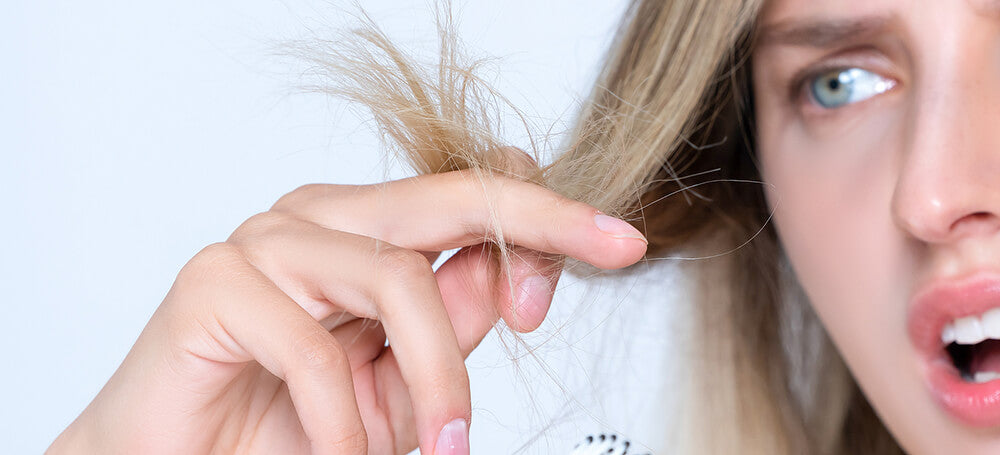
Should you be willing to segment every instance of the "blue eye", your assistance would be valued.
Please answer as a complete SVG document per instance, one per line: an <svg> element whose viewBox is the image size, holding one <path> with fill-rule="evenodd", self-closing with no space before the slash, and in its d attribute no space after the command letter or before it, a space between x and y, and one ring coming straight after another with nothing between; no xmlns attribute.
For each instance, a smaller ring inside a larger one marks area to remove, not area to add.
<svg viewBox="0 0 1000 455"><path fill-rule="evenodd" d="M874 73L857 68L848 68L825 72L812 79L809 84L811 95L820 106L827 109L834 109L852 103L864 100L887 91L894 86L894 81L882 77Z"/></svg>

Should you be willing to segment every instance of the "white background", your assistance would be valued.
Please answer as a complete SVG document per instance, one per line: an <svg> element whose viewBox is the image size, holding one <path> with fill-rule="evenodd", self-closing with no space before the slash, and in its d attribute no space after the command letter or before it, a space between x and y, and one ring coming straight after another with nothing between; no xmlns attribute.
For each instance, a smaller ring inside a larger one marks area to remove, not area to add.
<svg viewBox="0 0 1000 455"><path fill-rule="evenodd" d="M0 366L0 446L5 453L39 453L86 406L115 369L170 286L179 268L204 245L225 239L244 219L269 207L280 196L302 184L314 182L365 183L406 175L400 168L388 173L370 124L340 102L294 89L301 81L287 60L273 56L277 44L328 24L336 27L342 16L323 2L242 0L148 2L17 0L0 5L0 292L3 297L0 333L4 356ZM560 284L551 320L529 339L537 359L491 335L468 361L473 384L473 453L564 453L589 431L620 430L641 443L655 445L665 423L657 385L663 383L659 362L667 345L669 295L650 284L670 284L670 276L659 273L589 288L566 276ZM502 57L497 85L542 124L563 125L592 85L597 66L627 1L623 0L457 1L463 39L477 53ZM368 0L363 3L392 36L426 50L434 42L430 1Z"/></svg>

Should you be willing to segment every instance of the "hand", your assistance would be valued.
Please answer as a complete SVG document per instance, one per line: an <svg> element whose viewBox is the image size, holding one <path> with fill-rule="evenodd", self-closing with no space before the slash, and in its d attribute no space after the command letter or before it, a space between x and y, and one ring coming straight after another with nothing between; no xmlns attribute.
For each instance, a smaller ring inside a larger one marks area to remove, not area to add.
<svg viewBox="0 0 1000 455"><path fill-rule="evenodd" d="M645 252L646 242L632 226L534 184L506 177L480 178L465 170L362 186L310 184L284 195L270 210L249 218L224 242L208 245L187 263L118 370L84 412L55 441L49 452L176 454L251 452L255 453L404 454L419 446L425 454L468 453L468 426L471 411L469 382L464 359L501 316L517 331L536 329L548 310L559 269L558 257L565 254L601 268L620 268L638 261ZM501 276L489 244L491 208L503 230L504 241L514 245L513 276ZM434 273L430 265L442 250L462 247ZM507 283L516 284L514 297Z"/></svg>

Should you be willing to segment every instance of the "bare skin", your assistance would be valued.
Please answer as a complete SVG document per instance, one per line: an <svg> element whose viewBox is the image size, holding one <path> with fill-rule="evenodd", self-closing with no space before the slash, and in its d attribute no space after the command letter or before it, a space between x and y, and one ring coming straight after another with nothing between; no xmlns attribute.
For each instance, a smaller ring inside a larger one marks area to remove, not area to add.
<svg viewBox="0 0 1000 455"><path fill-rule="evenodd" d="M994 425L972 425L944 409L940 395L928 386L932 366L909 339L907 320L914 313L913 295L936 280L956 280L984 272L996 276L1000 270L1000 136L997 132L1000 104L1000 10L993 0L852 0L833 2L806 0L772 0L760 19L762 39L753 56L758 148L764 179L774 187L768 195L782 243L814 308L876 411L904 448L912 454L1000 453L1000 428ZM830 86L830 78L813 93L810 84L828 71L857 70ZM849 84L854 94L834 103ZM960 297L942 306L962 305ZM817 92L829 102L824 107Z"/></svg>
<svg viewBox="0 0 1000 455"><path fill-rule="evenodd" d="M559 271L556 255L567 255L606 269L625 267L641 259L647 243L633 227L600 214L595 208L560 196L537 185L500 177L485 181L463 171L362 186L316 184L303 186L282 197L270 210L250 217L226 241L207 246L187 263L119 369L85 411L55 440L48 453L235 453L404 454L418 447L426 454L467 453L471 402L464 359L502 316L516 331L534 330L545 317ZM486 199L493 198L507 242L516 245L513 283L527 282L525 299L513 298L483 242L490 227ZM430 266L441 251L462 248L435 272ZM534 165L520 151L509 149L525 166ZM540 277L537 270L553 270Z"/></svg>

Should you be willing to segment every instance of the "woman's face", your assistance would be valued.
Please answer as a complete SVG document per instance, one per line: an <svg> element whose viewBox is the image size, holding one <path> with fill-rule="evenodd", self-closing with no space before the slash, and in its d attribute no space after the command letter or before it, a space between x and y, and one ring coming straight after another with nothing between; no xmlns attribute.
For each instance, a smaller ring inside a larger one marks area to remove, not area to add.
<svg viewBox="0 0 1000 455"><path fill-rule="evenodd" d="M761 167L778 232L798 278L828 331L875 409L906 450L912 453L1000 453L1000 340L1000 309L1000 279L1000 0L775 0L768 3L760 20L761 34L752 59Z"/></svg>

